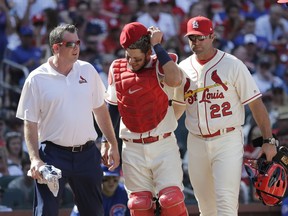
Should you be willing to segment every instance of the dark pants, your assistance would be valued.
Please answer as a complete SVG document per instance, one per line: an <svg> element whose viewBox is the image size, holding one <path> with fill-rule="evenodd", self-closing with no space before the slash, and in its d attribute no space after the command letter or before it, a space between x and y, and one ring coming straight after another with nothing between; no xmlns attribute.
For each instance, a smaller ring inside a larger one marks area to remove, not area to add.
<svg viewBox="0 0 288 216"><path fill-rule="evenodd" d="M74 196L75 204L77 204L78 209L81 216L102 216L104 215L101 191L102 174L102 170L100 165L101 161L101 155L95 144L81 152L72 152L62 149L60 149L52 144L46 145L46 146L42 144L39 153L42 160L49 165L53 165L54 166L62 171L62 177L59 181L59 191L57 197L54 196L46 184L36 184L34 203L34 216L57 216L61 200L65 185L68 182L73 192Z"/></svg>

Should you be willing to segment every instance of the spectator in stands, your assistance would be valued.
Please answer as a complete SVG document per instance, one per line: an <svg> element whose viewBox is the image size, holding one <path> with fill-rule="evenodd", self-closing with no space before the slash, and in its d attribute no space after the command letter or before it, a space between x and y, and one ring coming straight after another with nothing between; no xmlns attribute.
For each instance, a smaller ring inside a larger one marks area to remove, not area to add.
<svg viewBox="0 0 288 216"><path fill-rule="evenodd" d="M101 0L91 0L90 3L90 14L88 20L88 24L91 23L92 25L96 25L96 24L100 26L102 30L104 35L107 35L108 33L108 29L109 23L118 18L118 14L113 12L108 11L104 8L104 4L105 2Z"/></svg>
<svg viewBox="0 0 288 216"><path fill-rule="evenodd" d="M117 0L111 0L107 1L104 1L104 9L108 11L112 12L116 14L119 14L122 9L123 9L124 5L123 1L119 0L121 1Z"/></svg>
<svg viewBox="0 0 288 216"><path fill-rule="evenodd" d="M107 37L103 40L102 44L103 48L103 52L107 54L114 54L116 50L121 49L120 42L119 44L119 39L121 31L120 24L118 20L114 20L113 22L111 21L108 26L108 33Z"/></svg>
<svg viewBox="0 0 288 216"><path fill-rule="evenodd" d="M98 71L101 78L106 88L108 87L108 74L111 63L116 59L118 58L113 54L104 54L102 57L101 66L102 64L102 71Z"/></svg>
<svg viewBox="0 0 288 216"><path fill-rule="evenodd" d="M264 0L254 0L251 2L253 2L251 10L250 10L247 12L245 14L246 17L254 17L252 18L256 19L263 15L267 15L269 12L269 11L266 7L266 1Z"/></svg>
<svg viewBox="0 0 288 216"><path fill-rule="evenodd" d="M278 49L273 46L269 46L264 52L268 57L270 61L271 65L271 69L273 74L279 77L283 80L285 79L284 76L285 72L287 69L287 67L286 62L281 61L281 55ZM285 46L284 43L283 45Z"/></svg>
<svg viewBox="0 0 288 216"><path fill-rule="evenodd" d="M103 173L102 188L103 203L104 211L104 216L130 216L130 212L127 206L128 198L128 196L123 184L120 180L121 177L120 172L120 167L119 167L113 171L109 171L107 167L103 165L102 166ZM76 205L75 205L72 211L70 216L80 216Z"/></svg>
<svg viewBox="0 0 288 216"><path fill-rule="evenodd" d="M6 123L4 119L5 118L0 117L0 147L7 145L5 143L5 138L4 136L6 132Z"/></svg>
<svg viewBox="0 0 288 216"><path fill-rule="evenodd" d="M23 173L24 174L14 179L8 184L8 188L15 188L19 189L23 192L24 198L24 202L23 200L24 206L26 206L32 208L33 199L32 198L33 193L34 189L34 179L27 175L27 173L30 168L31 162L29 158L28 157L22 159L21 164Z"/></svg>
<svg viewBox="0 0 288 216"><path fill-rule="evenodd" d="M79 55L79 59L86 61L92 64L97 71L103 71L102 65L101 65L103 50L104 49L102 41L106 38L106 34L105 31L100 23L95 23L89 22L86 27L85 37L83 39L85 46L84 51L83 49Z"/></svg>
<svg viewBox="0 0 288 216"><path fill-rule="evenodd" d="M190 8L192 4L199 2L198 0L175 0L175 5L183 10L185 14L189 13L189 8Z"/></svg>
<svg viewBox="0 0 288 216"><path fill-rule="evenodd" d="M7 163L9 174L10 175L23 175L23 171L21 163L23 159L29 158L27 153L23 151L22 144L23 140L22 134L17 132L11 131L12 132L8 132L5 134L7 153Z"/></svg>
<svg viewBox="0 0 288 216"><path fill-rule="evenodd" d="M32 17L35 15L43 13L45 9L51 9L56 10L57 8L57 4L56 0L44 0L46 1L40 0L13 0L14 4L14 6L17 16L21 21L22 24L27 25L32 24Z"/></svg>
<svg viewBox="0 0 288 216"><path fill-rule="evenodd" d="M47 40L48 38L46 30L47 29L43 30L43 28L47 28L46 27L47 22L45 17L44 14L37 14L32 17L32 22L34 34L34 45L37 47L41 47L45 45L47 45L48 40Z"/></svg>
<svg viewBox="0 0 288 216"><path fill-rule="evenodd" d="M255 66L259 59L259 57L262 53L260 47L258 47L258 40L255 34L248 34L244 35L243 45L247 51L247 61L248 61Z"/></svg>
<svg viewBox="0 0 288 216"><path fill-rule="evenodd" d="M274 125L275 131L276 134L279 139L281 145L284 145L288 147L288 108L286 105L285 107L281 107L278 111L278 116L276 121Z"/></svg>
<svg viewBox="0 0 288 216"><path fill-rule="evenodd" d="M261 93L265 93L269 90L276 87L284 87L284 84L282 80L278 77L272 74L271 65L270 59L266 56L261 56L263 57L260 57L256 67L256 71L253 75L253 77Z"/></svg>
<svg viewBox="0 0 288 216"><path fill-rule="evenodd" d="M124 25L131 22L135 22L140 15L144 13L143 12L141 9L142 3L142 1L136 0L127 0L126 3L126 4L122 9L119 14L120 15L120 19L121 21L122 18L123 22L120 21L121 24L121 28L125 26ZM125 20L127 21L124 21Z"/></svg>
<svg viewBox="0 0 288 216"><path fill-rule="evenodd" d="M77 27L80 40L82 40L81 43L85 37L85 31L87 23L89 19L90 13L89 14L90 6L89 2L82 0L83 1L78 1L74 12L73 10L73 13L70 13L70 18L72 19L72 23Z"/></svg>
<svg viewBox="0 0 288 216"><path fill-rule="evenodd" d="M277 45L279 42L279 38L283 37L284 34L288 32L288 21L284 18L282 16L284 12L282 7L278 4L272 4L270 8L270 13L267 14L260 17L256 19L255 34L259 36L265 37L272 45Z"/></svg>
<svg viewBox="0 0 288 216"><path fill-rule="evenodd" d="M178 34L176 26L176 24L172 15L170 14L165 13L161 12L161 7L160 0L145 0L146 12L138 17L137 22L139 22L145 26L145 27L156 26L163 32L163 46L166 47L166 43L167 44L171 41L172 41L176 40L177 45L179 40L177 36Z"/></svg>
<svg viewBox="0 0 288 216"><path fill-rule="evenodd" d="M7 127L7 131L14 131L20 133L22 136L23 144L22 142L23 150L23 151L28 152L26 144L24 137L24 124L23 120L19 119L15 117L15 114L9 118L6 122L8 129Z"/></svg>
<svg viewBox="0 0 288 216"><path fill-rule="evenodd" d="M190 56L191 50L188 41L184 36L186 35L187 28L187 24L188 20L192 17L199 16L199 15L207 17L208 13L206 9L205 5L202 1L198 1L198 2L193 3L189 8L188 12L185 15L185 16L180 24L180 28L178 34L178 35L181 45L180 47L183 58L187 55L189 54Z"/></svg>
<svg viewBox="0 0 288 216"><path fill-rule="evenodd" d="M6 57L10 60L23 66L27 67L29 71L31 71L38 67L41 63L42 54L42 50L39 48L34 46L33 42L34 44L33 38L34 34L33 29L29 26L23 26L19 28L19 33L21 41L21 45L20 45L13 50L11 50L10 54ZM26 77L24 75L22 72L16 71L13 70L11 76L11 83L18 86L22 86Z"/></svg>
<svg viewBox="0 0 288 216"><path fill-rule="evenodd" d="M0 179L2 176L6 176L9 175L8 167L7 162L7 151L5 146L0 146Z"/></svg>
<svg viewBox="0 0 288 216"><path fill-rule="evenodd" d="M224 33L223 35L226 40L230 40L233 41L241 31L244 25L244 17L242 17L240 13L241 9L238 4L235 4L231 3L227 6L226 11L227 17L224 19L222 24L224 28Z"/></svg>
<svg viewBox="0 0 288 216"><path fill-rule="evenodd" d="M233 42L236 47L242 45L244 45L245 42L244 39L246 35L250 35L252 34L256 36L257 40L257 47L260 48L261 51L267 49L269 45L269 43L266 37L260 36L255 34L255 18L251 17L246 17L245 20L243 28L239 34L237 35L233 41Z"/></svg>
<svg viewBox="0 0 288 216"><path fill-rule="evenodd" d="M232 54L238 58L246 65L249 70L251 74L255 73L256 67L256 65L248 59L248 55L247 51L248 52L246 48L244 47L246 46L241 45L237 47L231 51Z"/></svg>
<svg viewBox="0 0 288 216"><path fill-rule="evenodd" d="M283 108L283 107L287 107L288 102L287 97L287 95L283 87L281 86L279 87L275 87L270 90L271 92L273 105L275 110L277 110L277 112Z"/></svg>
<svg viewBox="0 0 288 216"><path fill-rule="evenodd" d="M288 69L287 67L283 75L282 79L284 83L285 84L284 89L287 95L288 95Z"/></svg>
<svg viewBox="0 0 288 216"><path fill-rule="evenodd" d="M2 199L5 191L4 190L0 185L0 212L12 212L12 208L8 207L4 205L2 205Z"/></svg>
<svg viewBox="0 0 288 216"><path fill-rule="evenodd" d="M2 1L4 0L0 1L0 39L1 43L0 44L0 62L3 58L8 44L8 35L12 34L15 30L11 22L10 11L6 1Z"/></svg>
<svg viewBox="0 0 288 216"><path fill-rule="evenodd" d="M174 20L176 27L176 31L179 32L180 24L184 19L185 15L185 13L180 7L176 6L174 1L172 0L160 0L161 4L161 12L168 13L166 14L171 14Z"/></svg>

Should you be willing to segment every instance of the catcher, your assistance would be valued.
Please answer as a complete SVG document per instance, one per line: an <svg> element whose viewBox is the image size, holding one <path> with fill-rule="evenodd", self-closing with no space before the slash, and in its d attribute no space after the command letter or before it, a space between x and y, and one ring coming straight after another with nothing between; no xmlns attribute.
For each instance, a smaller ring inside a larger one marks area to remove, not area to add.
<svg viewBox="0 0 288 216"><path fill-rule="evenodd" d="M178 116L174 111L173 105L174 93L175 88L180 85L183 80L183 76L176 63L178 58L176 54L169 54L164 50L160 44L163 34L157 27L153 27L147 28L138 22L133 22L124 26L120 36L120 44L125 50L125 58L116 60L110 65L109 75L108 98L105 100L108 102L110 114L114 125L121 119L119 136L123 140L122 149L122 161L123 173L125 180L125 186L129 196L128 207L132 216L153 216L155 212L159 215L158 202L161 208L161 215L170 216L187 216L187 210L185 206L182 181L183 178L182 163L179 150L174 132L177 127L177 120ZM155 198L160 201L154 202ZM152 54L154 49L155 55Z"/></svg>

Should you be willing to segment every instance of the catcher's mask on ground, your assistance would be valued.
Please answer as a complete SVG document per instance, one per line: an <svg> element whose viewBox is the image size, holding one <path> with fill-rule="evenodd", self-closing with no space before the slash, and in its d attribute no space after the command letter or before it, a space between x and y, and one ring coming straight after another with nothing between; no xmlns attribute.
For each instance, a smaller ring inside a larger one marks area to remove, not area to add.
<svg viewBox="0 0 288 216"><path fill-rule="evenodd" d="M274 162L269 162L262 158L257 159L244 159L244 166L246 171L252 182L253 186L256 190L256 192L260 199L265 205L269 206L273 206L280 205L285 194L287 187L287 174L285 168L279 164Z"/></svg>

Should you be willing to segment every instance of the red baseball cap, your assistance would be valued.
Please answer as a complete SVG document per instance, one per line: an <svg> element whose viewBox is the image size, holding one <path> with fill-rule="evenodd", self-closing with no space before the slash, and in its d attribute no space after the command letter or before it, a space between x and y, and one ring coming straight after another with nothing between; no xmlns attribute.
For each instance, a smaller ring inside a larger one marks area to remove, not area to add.
<svg viewBox="0 0 288 216"><path fill-rule="evenodd" d="M288 0L278 0L277 3L288 3Z"/></svg>
<svg viewBox="0 0 288 216"><path fill-rule="evenodd" d="M187 23L187 34L184 36L193 35L201 35L206 36L212 33L213 33L213 25L211 20L205 17L201 16L197 16L190 19Z"/></svg>
<svg viewBox="0 0 288 216"><path fill-rule="evenodd" d="M123 29L120 35L120 43L123 48L126 49L132 44L139 40L142 36L150 34L149 33L146 27L140 23L138 22L131 22L133 23L126 24Z"/></svg>

